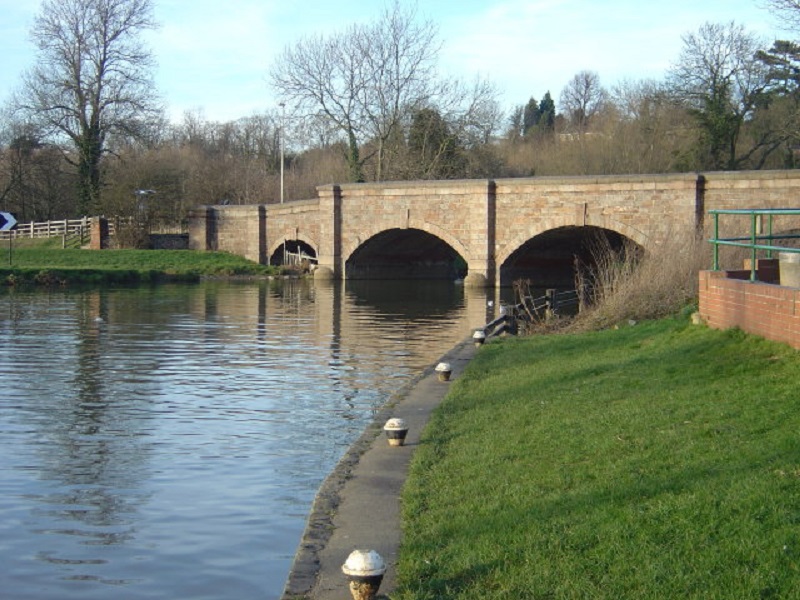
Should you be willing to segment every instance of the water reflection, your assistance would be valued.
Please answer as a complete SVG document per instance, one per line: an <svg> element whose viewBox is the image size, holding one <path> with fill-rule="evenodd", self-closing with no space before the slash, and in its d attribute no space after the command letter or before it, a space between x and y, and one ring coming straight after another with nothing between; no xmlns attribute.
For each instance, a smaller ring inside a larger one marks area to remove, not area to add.
<svg viewBox="0 0 800 600"><path fill-rule="evenodd" d="M487 320L486 295L439 284L357 282L348 286L288 281L253 283L210 282L195 286L19 293L0 296L0 379L5 387L0 398L0 556L0 590L15 590L14 599L92 599L120 593L127 598L278 598L317 487L381 405L400 386Z"/></svg>

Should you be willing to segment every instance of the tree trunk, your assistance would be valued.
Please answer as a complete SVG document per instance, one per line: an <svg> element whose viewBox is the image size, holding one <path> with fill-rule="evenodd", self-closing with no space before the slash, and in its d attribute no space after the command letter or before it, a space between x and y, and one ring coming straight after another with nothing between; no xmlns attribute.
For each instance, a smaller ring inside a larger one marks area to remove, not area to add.
<svg viewBox="0 0 800 600"><path fill-rule="evenodd" d="M364 181L363 174L362 174L360 157L357 140L354 133L351 129L348 133L349 148L348 149L348 163L351 181L359 183Z"/></svg>

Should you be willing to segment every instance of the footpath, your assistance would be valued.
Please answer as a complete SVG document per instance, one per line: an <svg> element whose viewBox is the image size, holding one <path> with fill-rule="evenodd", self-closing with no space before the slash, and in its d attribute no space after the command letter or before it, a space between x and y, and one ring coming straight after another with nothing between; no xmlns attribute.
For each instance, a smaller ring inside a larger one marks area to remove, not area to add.
<svg viewBox="0 0 800 600"><path fill-rule="evenodd" d="M397 393L379 413L374 421L351 447L318 491L306 528L287 581L282 600L345 600L351 598L347 579L340 568L354 549L375 550L385 560L387 570L379 591L379 597L389 594L396 588L396 566L401 538L400 497L412 455L432 411L446 395L451 383L439 381L432 365L417 379ZM457 379L474 354L475 348L471 339L461 343L439 360L451 363L452 369L451 381ZM404 446L390 447L381 428L392 417L404 418L410 428Z"/></svg>

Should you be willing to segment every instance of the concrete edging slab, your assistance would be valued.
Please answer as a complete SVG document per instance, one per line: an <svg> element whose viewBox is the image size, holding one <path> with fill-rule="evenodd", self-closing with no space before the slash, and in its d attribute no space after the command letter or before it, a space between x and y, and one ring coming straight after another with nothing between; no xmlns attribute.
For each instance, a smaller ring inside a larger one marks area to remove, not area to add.
<svg viewBox="0 0 800 600"><path fill-rule="evenodd" d="M373 549L386 561L387 569L381 588L381 593L391 592L396 584L395 568L401 535L400 512L400 496L413 452L432 411L448 393L450 383L440 381L432 365L393 395L379 411L373 421L351 446L321 486L316 496L282 596L282 600L312 599L317 600L331 600L349 596L346 578L340 569L353 549ZM457 378L474 355L475 347L470 338L458 344L440 359L452 364L452 380ZM392 447L381 436L384 423L391 417L402 417L410 426L404 446Z"/></svg>

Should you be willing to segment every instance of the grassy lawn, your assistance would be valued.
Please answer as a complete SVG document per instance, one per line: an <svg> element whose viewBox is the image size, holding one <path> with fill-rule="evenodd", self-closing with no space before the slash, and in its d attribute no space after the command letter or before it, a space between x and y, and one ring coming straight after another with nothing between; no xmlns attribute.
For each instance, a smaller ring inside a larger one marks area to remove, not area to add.
<svg viewBox="0 0 800 600"><path fill-rule="evenodd" d="M0 244L0 281L51 283L59 281L93 283L117 281L137 282L164 279L195 280L203 276L266 275L276 273L275 268L257 264L242 257L222 252L198 252L186 250L105 250L99 251L59 248L60 240L30 245L15 242L12 248L10 267L7 241Z"/></svg>
<svg viewBox="0 0 800 600"><path fill-rule="evenodd" d="M596 333L510 339L484 346L434 415L415 454L404 496L404 540L399 564L400 599L601 598L800 598L800 355L791 348L733 331L720 333L676 318Z"/></svg>

